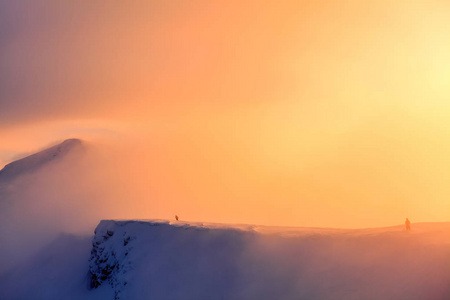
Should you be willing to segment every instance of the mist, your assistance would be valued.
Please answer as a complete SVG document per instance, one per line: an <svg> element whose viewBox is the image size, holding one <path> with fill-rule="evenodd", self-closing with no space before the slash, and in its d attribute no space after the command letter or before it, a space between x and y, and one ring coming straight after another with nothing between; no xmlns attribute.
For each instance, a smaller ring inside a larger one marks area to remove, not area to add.
<svg viewBox="0 0 450 300"><path fill-rule="evenodd" d="M192 229L191 222L237 224L251 230L247 233L224 229L211 245L208 233L189 233L199 243L192 246L178 225L167 224L168 237L154 231L162 244L176 249L164 258L201 270L198 283L189 277L190 269L180 269L186 280L178 286L200 294L205 274L212 271L198 253L193 251L194 262L176 247L183 246L200 251L220 270L230 271L227 284L234 285L237 300L264 290L272 298L295 298L300 289L308 299L326 299L338 284L343 300L354 286L360 287L354 298L370 298L374 290L381 300L396 290L396 278L405 283L426 283L418 289L417 297L438 299L448 295L448 223L450 207L450 101L450 6L444 1L267 1L263 3L242 1L72 1L17 0L0 2L0 169L6 166L0 177L0 289L0 298L35 298L34 291L42 291L42 299L55 298L96 299L96 293L79 287L85 283L93 232L102 220L174 219ZM58 144L67 139L81 139L81 146L62 155L51 153L44 160L10 169L7 165ZM149 271L163 289L173 283L168 272L166 282L152 266L165 264L143 255L136 259L143 279ZM309 227L312 236L253 233L259 225L272 226ZM414 231L407 238L400 226L409 217ZM72 270L77 282L69 282L62 278L68 268ZM54 287L55 276L62 287L72 286L73 295ZM384 227L381 231L365 231L364 237L352 229ZM419 222L437 222L427 230L415 229ZM29 289L21 296L23 274L28 276ZM222 244L229 246L231 254L215 251ZM323 235L310 227L330 228ZM165 250L143 243L141 249ZM154 290L144 283L142 287L149 296ZM215 257L225 254L227 265ZM202 248L204 241L214 250ZM439 242L427 240L428 233ZM8 297L1 293L10 286Z"/></svg>
<svg viewBox="0 0 450 300"><path fill-rule="evenodd" d="M149 217L172 218L175 213L187 220L196 220L294 226L355 227L387 226L400 223L407 216L415 222L448 221L450 190L447 183L450 178L448 104L449 87L444 79L449 77L448 5L439 1L412 4L408 1L367 3L352 1L342 6L332 1L253 4L227 1L206 4L202 1L164 3L123 3L119 1L83 3L67 3L35 1L1 2L0 109L0 163L5 164L57 141L75 137L92 142L82 175L71 183L80 187L67 189L94 195L86 205L107 211L107 216L134 218ZM47 193L44 183L40 192Z"/></svg>
<svg viewBox="0 0 450 300"><path fill-rule="evenodd" d="M135 275L155 285L151 289L145 284L129 291L132 297L143 294L158 296L171 286L172 271L183 279L174 293L202 291L207 294L208 290L199 288L209 282L218 289L233 286L223 293L239 299L251 295L282 295L287 299L295 299L300 294L311 299L325 299L332 293L335 299L345 299L350 290L363 297L375 295L381 299L395 292L400 297L406 294L419 298L439 299L448 293L448 223L413 224L413 233L407 234L399 227L359 230L270 227L254 225L216 225L203 223L209 220L217 222L221 215L200 201L190 200L186 187L180 184L180 169L167 164L173 159L181 159L173 155L160 139L151 144L130 134L118 140L113 138L89 139L82 142L81 147L32 171L23 173L9 181L5 179L0 186L1 204L1 257L0 274L9 284L3 295L13 295L22 279L32 288L42 293L50 289L49 282L54 282L52 272L62 272L64 268L70 268L77 281L69 281L62 276L55 281L62 287L73 289L72 297L97 297L86 289L79 289L77 284L85 279L93 231L102 219L172 219L177 213L182 219L163 228L156 226L146 239L140 236L144 231L121 226L114 230L123 231L112 245L123 245L124 234L139 234L136 258L140 262ZM248 208L242 215L225 216L225 220L241 221L248 217ZM51 256L51 270L43 269L40 262ZM226 272L205 277L212 267ZM183 157L190 164L200 163L195 156ZM95 238L103 238L105 229L100 225ZM59 295L66 295L65 288L53 290ZM199 165L199 177L204 175L203 165ZM409 284L418 280L422 283L413 287ZM174 269L168 273L167 266L171 263ZM188 232L182 226L194 226Z"/></svg>

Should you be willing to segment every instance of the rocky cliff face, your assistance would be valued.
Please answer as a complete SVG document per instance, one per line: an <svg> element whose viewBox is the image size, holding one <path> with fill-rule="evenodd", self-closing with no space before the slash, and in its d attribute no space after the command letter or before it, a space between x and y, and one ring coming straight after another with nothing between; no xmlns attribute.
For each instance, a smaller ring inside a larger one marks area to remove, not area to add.
<svg viewBox="0 0 450 300"><path fill-rule="evenodd" d="M132 249L132 242L136 237L132 238L126 229L127 222L102 221L95 230L89 268L90 280L90 288L96 288L104 284L108 284L114 289L115 299L121 299L124 288L128 283L127 274L131 267L131 263L129 254Z"/></svg>

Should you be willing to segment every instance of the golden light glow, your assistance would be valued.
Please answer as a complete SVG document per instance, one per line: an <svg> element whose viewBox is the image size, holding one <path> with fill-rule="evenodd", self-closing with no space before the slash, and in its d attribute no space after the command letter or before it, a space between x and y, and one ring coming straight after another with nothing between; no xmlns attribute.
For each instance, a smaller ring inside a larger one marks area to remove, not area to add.
<svg viewBox="0 0 450 300"><path fill-rule="evenodd" d="M402 223L406 216L415 221L450 221L450 121L450 6L444 1L321 1L162 1L149 4L133 4L112 1L107 4L55 4L50 13L50 21L43 21L44 9L38 5L28 15L24 30L4 50L5 62L18 78L33 78L33 84L25 84L20 92L11 89L9 96L23 104L11 110L0 125L1 153L5 164L7 154L29 152L70 134L104 145L100 160L92 160L92 173L111 181L107 194L118 207L114 217L169 218L176 213L190 220L281 225L347 227L381 226Z"/></svg>

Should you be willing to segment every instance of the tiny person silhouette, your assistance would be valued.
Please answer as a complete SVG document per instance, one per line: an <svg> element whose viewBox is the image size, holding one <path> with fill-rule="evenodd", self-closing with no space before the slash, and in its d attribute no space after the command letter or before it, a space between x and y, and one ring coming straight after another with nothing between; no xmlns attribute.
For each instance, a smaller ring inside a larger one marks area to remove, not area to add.
<svg viewBox="0 0 450 300"><path fill-rule="evenodd" d="M411 223L409 219L407 217L405 223L406 229L407 231L411 230L410 223Z"/></svg>
<svg viewBox="0 0 450 300"><path fill-rule="evenodd" d="M178 222L179 218L177 215L176 216L175 214L175 218Z"/></svg>

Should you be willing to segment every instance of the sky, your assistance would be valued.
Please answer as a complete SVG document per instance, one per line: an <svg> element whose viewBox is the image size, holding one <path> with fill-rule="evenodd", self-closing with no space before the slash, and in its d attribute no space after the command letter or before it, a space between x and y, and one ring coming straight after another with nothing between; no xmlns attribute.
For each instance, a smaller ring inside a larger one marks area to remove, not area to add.
<svg viewBox="0 0 450 300"><path fill-rule="evenodd" d="M102 185L110 184L110 191L104 197L123 204L113 217L151 217L172 218L175 213L186 220L249 223L272 225L337 227L368 227L401 224L407 216L414 222L450 221L450 122L450 38L450 5L445 1L132 1L19 1L0 2L0 166L65 139L77 137L97 145L98 160L92 159L88 172L99 174L108 173Z"/></svg>

